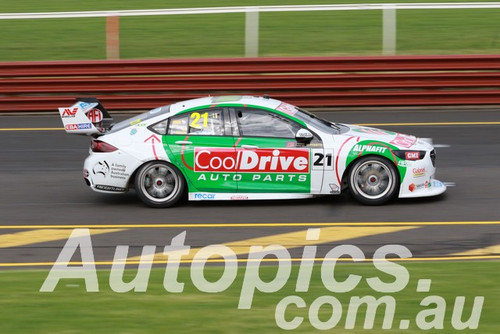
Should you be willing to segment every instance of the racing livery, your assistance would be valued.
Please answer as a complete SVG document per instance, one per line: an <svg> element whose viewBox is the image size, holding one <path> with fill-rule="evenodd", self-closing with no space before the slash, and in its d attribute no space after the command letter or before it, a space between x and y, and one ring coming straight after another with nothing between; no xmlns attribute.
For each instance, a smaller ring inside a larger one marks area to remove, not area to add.
<svg viewBox="0 0 500 334"><path fill-rule="evenodd" d="M85 160L83 174L86 183L95 191L110 193L122 193L133 187L143 202L152 207L168 207L174 205L186 194L190 200L238 200L307 198L320 195L338 195L347 188L360 203L372 205L383 204L395 197L403 198L433 196L443 193L447 188L435 178L435 150L428 142L413 136L367 127L329 122L292 105L268 97L236 96L220 96L195 99L160 107L116 124L98 100L93 98L79 98L74 106L58 109L66 132L93 136L89 157Z"/></svg>

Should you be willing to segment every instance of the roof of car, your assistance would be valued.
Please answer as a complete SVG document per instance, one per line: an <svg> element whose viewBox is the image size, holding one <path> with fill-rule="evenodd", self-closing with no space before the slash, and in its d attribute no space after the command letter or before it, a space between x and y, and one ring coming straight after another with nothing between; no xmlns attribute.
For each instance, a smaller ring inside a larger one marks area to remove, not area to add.
<svg viewBox="0 0 500 334"><path fill-rule="evenodd" d="M282 102L278 100L267 97L257 96L210 96L206 97L183 101L171 105L171 112L175 114L183 111L198 107L206 106L229 105L246 105L250 106L254 105L272 109L276 109Z"/></svg>

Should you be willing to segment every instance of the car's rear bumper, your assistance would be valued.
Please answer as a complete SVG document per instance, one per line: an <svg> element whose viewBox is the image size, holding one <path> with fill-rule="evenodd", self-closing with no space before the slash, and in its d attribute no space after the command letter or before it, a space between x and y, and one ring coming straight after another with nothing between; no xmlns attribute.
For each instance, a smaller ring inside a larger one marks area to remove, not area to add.
<svg viewBox="0 0 500 334"><path fill-rule="evenodd" d="M83 174L85 181L94 191L108 193L120 193L128 191L130 180L135 170L142 162L121 151L114 151L116 152L104 153L92 153L85 159Z"/></svg>

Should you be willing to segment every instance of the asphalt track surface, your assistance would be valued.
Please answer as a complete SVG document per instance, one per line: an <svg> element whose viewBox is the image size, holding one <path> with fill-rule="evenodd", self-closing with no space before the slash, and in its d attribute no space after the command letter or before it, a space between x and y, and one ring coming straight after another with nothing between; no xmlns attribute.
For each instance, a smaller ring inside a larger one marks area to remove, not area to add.
<svg viewBox="0 0 500 334"><path fill-rule="evenodd" d="M432 139L437 147L437 179L452 184L444 195L435 198L398 200L385 206L371 207L360 205L347 193L337 196L307 200L230 202L189 202L170 209L152 209L143 205L133 192L121 195L98 194L87 188L82 177L82 163L88 153L89 138L65 134L58 115L34 116L0 116L0 267L49 266L55 261L69 234L77 227L91 228L95 258L99 264L110 264L116 245L130 245L130 257L139 255L143 245L157 245L159 251L181 232L186 231L186 245L196 248L216 244L234 246L239 257L246 257L245 247L275 243L288 247L293 258L300 257L306 230L313 227L322 228L317 257L321 258L327 251L340 244L353 244L360 247L369 258L375 249L386 244L401 244L409 248L416 259L476 258L500 258L500 113L500 109L373 111L320 111L322 117L339 122L370 125Z"/></svg>

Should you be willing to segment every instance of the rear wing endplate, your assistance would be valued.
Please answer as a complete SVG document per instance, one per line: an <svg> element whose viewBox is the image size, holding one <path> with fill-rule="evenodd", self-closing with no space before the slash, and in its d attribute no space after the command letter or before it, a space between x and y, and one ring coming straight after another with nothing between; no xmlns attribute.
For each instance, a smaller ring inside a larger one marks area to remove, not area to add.
<svg viewBox="0 0 500 334"><path fill-rule="evenodd" d="M105 133L111 129L114 124L112 118L106 110L96 98L77 98L77 102L73 106L67 107L59 108L59 113L64 126L65 131L68 133L88 135L100 135Z"/></svg>

